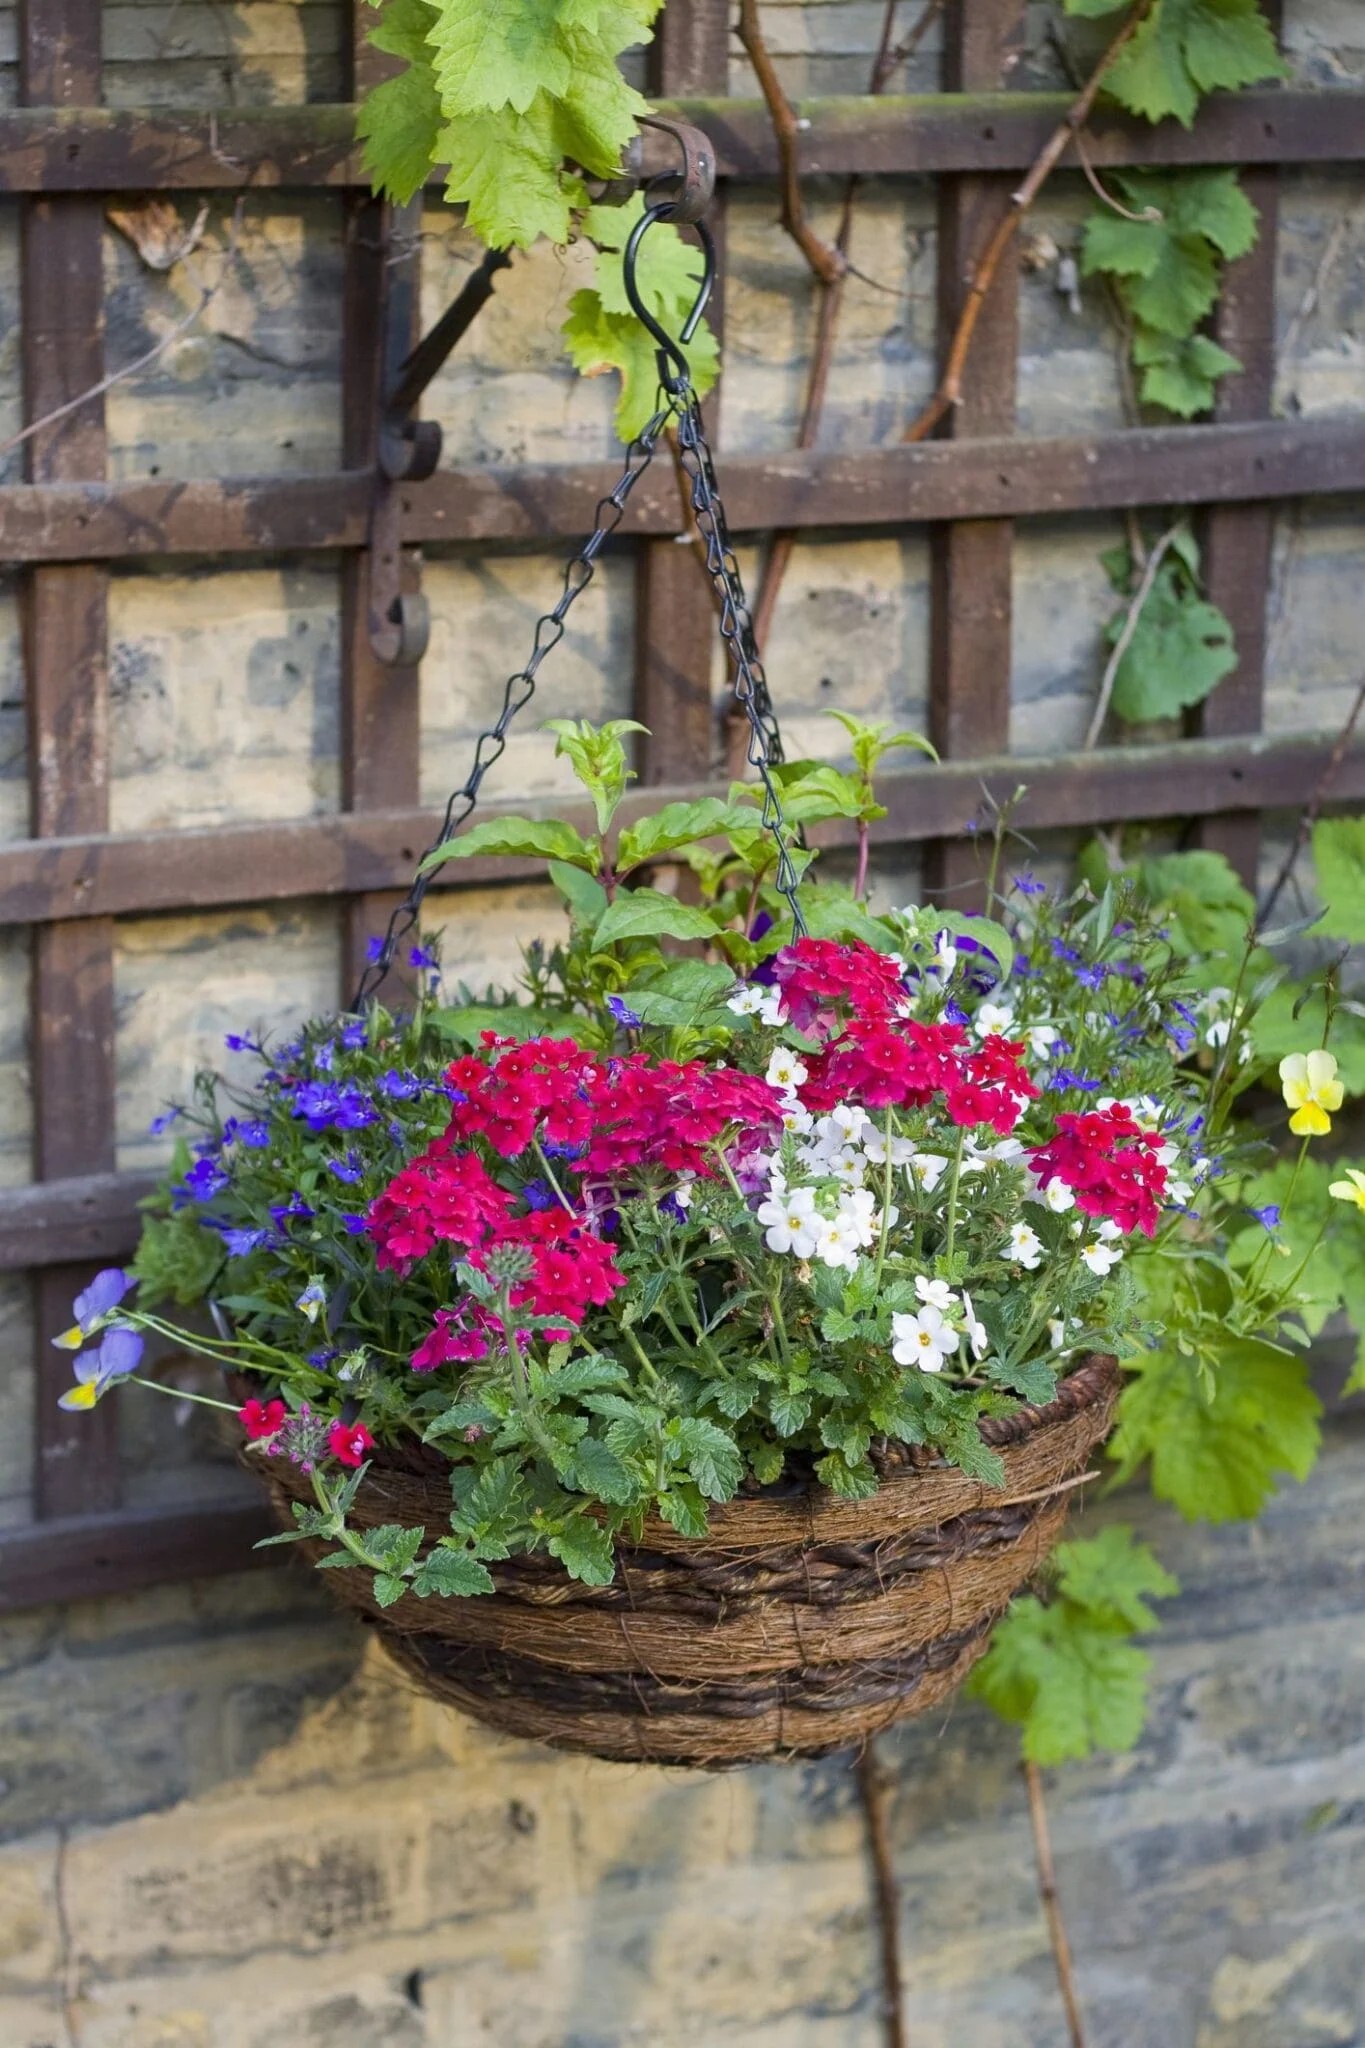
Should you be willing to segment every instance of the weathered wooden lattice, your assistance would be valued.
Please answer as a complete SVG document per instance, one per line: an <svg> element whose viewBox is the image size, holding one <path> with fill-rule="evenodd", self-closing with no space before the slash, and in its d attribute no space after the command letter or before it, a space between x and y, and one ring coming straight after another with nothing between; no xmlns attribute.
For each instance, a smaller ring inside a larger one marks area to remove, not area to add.
<svg viewBox="0 0 1365 2048"><path fill-rule="evenodd" d="M417 675L376 661L367 632L367 537L384 350L411 339L413 242L361 185L348 106L144 115L100 107L100 0L31 0L20 21L21 107L0 113L0 189L21 197L24 397L29 420L46 417L104 376L99 233L106 194L328 188L342 194L346 223L342 468L337 474L222 481L106 483L103 401L91 397L28 442L28 481L0 489L0 544L23 573L32 838L0 845L0 923L32 929L34 1185L0 1195L0 1269L36 1273L38 1403L32 1525L0 1540L0 1605L238 1568L262 1526L259 1508L120 1510L114 1402L87 1419L62 1416L54 1397L66 1370L48 1346L85 1271L130 1249L145 1179L114 1173L113 918L317 896L337 900L346 922L345 979L436 821L420 805ZM984 784L1001 798L1026 781L1021 821L1057 826L1143 818L1196 819L1201 840L1253 872L1261 807L1302 804L1322 774L1333 736L1261 737L1266 600L1275 501L1365 489L1365 414L1314 422L1271 419L1277 165L1365 161L1360 94L1248 92L1206 106L1192 132L1097 116L1088 149L1095 164L1240 163L1262 222L1256 250L1228 271L1217 336L1243 360L1212 425L1015 441L1018 276L1007 261L995 283L950 441L834 454L726 455L727 503L735 530L928 527L931 537L931 730L946 763L892 780L882 839L925 844L932 885L960 886L973 871L962 842ZM193 554L229 558L342 550L342 794L336 814L159 835L108 831L107 604L109 564ZM1208 591L1234 624L1241 660L1181 743L1007 760L1013 523L1033 516L1184 504L1203 506ZM809 171L938 178L939 334L947 341L971 263L1066 103L1056 95L997 92L1017 0L949 0L942 96L807 102L801 161ZM652 730L641 779L697 793L721 774L711 676L713 621L694 556L672 542L681 517L673 479L659 469L640 485L623 530L638 558L635 711ZM422 542L556 544L585 533L614 466L595 462L516 471L448 470L400 490L406 577L419 578ZM765 109L725 95L730 9L725 0L669 0L654 55L656 89L708 129L727 181L771 179L777 162ZM1342 765L1334 794L1365 796L1365 751ZM490 864L466 862L465 885L491 879ZM353 85L369 60L356 36Z"/></svg>

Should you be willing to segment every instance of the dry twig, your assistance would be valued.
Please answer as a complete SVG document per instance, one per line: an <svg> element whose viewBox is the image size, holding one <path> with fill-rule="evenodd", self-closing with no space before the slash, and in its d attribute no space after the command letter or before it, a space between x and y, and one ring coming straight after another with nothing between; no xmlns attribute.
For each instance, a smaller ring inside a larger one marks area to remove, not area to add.
<svg viewBox="0 0 1365 2048"><path fill-rule="evenodd" d="M1131 644L1163 560L1180 533L1182 527L1178 523L1163 534L1148 554L1137 589L1132 598L1120 633L1114 644L1104 671L1098 696L1083 743L1083 749L1089 751L1097 745L1107 716L1119 668Z"/></svg>
<svg viewBox="0 0 1365 2048"><path fill-rule="evenodd" d="M1023 1764L1034 1841L1040 1893L1046 1919L1058 1981L1066 2016L1070 2048L1086 2048L1086 2037L1074 1977L1071 1953L1057 1889L1041 1774L1036 1764L1027 1761Z"/></svg>
<svg viewBox="0 0 1365 2048"><path fill-rule="evenodd" d="M867 1821L869 1846L875 1878L884 1984L883 2008L886 2048L909 2048L904 2011L899 1922L899 1895L892 1856L888 1812L888 1786L873 1740L869 1739L856 1761L859 1789Z"/></svg>
<svg viewBox="0 0 1365 2048"><path fill-rule="evenodd" d="M800 173L798 143L800 122L780 82L759 21L758 0L741 0L738 28L739 37L753 67L772 124L780 155L781 224L799 248L813 272L823 282L829 285L841 276L845 263L840 251L817 235L806 216Z"/></svg>
<svg viewBox="0 0 1365 2048"><path fill-rule="evenodd" d="M937 389L901 437L908 443L926 439L959 402L964 368L986 298L1006 251L1054 169L1089 117L1106 73L1151 10L1154 0L1141 0L1109 45L1078 96L1048 140L1021 185L1012 195L1010 209L1002 218L973 271Z"/></svg>
<svg viewBox="0 0 1365 2048"><path fill-rule="evenodd" d="M1258 912L1255 927L1257 933L1263 931L1304 849L1346 755L1356 725L1365 706L1365 680L1362 680L1327 762L1301 815L1294 839Z"/></svg>
<svg viewBox="0 0 1365 2048"><path fill-rule="evenodd" d="M0 444L1 457L154 363L197 321L218 293L230 273L242 219L244 201L240 196L234 207L227 243L218 275L210 286L200 286L197 301L151 348L117 371L111 372L87 389L30 424Z"/></svg>

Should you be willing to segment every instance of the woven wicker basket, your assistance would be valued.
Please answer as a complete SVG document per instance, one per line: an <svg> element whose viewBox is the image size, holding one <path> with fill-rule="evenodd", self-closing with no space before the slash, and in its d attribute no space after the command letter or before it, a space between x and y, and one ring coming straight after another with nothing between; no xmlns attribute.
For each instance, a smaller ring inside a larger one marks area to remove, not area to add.
<svg viewBox="0 0 1365 2048"><path fill-rule="evenodd" d="M981 1422L982 1437L1003 1452L1005 1485L990 1489L935 1461L889 1469L875 1497L850 1503L816 1487L772 1489L712 1509L707 1539L687 1539L652 1518L639 1545L620 1548L616 1581L604 1589L572 1582L554 1560L523 1557L492 1566L496 1594L472 1599L406 1598L380 1611L363 1571L327 1573L329 1589L373 1624L395 1661L428 1693L505 1732L607 1759L711 1767L820 1754L862 1741L887 1725L945 1701L984 1652L993 1622L1058 1540L1079 1473L1109 1427L1120 1378L1114 1361L1096 1357L1068 1377L1051 1405ZM424 1522L435 1536L448 1529L450 1497L444 1464L424 1468L420 1452L412 1470L372 1466L353 1513L359 1526ZM294 1468L254 1460L286 1525L292 1500L312 1497Z"/></svg>

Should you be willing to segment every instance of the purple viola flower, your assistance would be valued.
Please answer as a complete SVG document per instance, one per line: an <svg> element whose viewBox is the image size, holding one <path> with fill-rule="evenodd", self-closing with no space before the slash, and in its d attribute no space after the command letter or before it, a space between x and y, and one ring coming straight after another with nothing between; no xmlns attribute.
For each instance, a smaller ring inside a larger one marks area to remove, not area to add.
<svg viewBox="0 0 1365 2048"><path fill-rule="evenodd" d="M237 1142L253 1149L264 1149L270 1145L270 1131L267 1123L260 1119L251 1119L239 1122L235 1135Z"/></svg>
<svg viewBox="0 0 1365 2048"><path fill-rule="evenodd" d="M214 1157L207 1156L200 1159L185 1175L175 1196L181 1199L177 1205L183 1205L183 1200L210 1201L229 1187L231 1179Z"/></svg>
<svg viewBox="0 0 1365 2048"><path fill-rule="evenodd" d="M98 1346L75 1361L76 1385L59 1397L58 1405L67 1411L91 1408L107 1388L135 1372L141 1361L144 1349L144 1338L134 1330L118 1327L105 1332Z"/></svg>
<svg viewBox="0 0 1365 2048"><path fill-rule="evenodd" d="M183 1113L179 1106L172 1106L154 1118L148 1126L149 1136L161 1136Z"/></svg>
<svg viewBox="0 0 1365 2048"><path fill-rule="evenodd" d="M402 1072L391 1068L380 1078L378 1085L379 1091L392 1099L401 1100L410 1099L418 1095L421 1089L421 1084L417 1077L408 1072Z"/></svg>
<svg viewBox="0 0 1365 2048"><path fill-rule="evenodd" d="M368 1043L368 1029L364 1020L356 1019L343 1024L340 1033L340 1041L343 1047L349 1050L363 1049Z"/></svg>
<svg viewBox="0 0 1365 2048"><path fill-rule="evenodd" d="M1268 1231L1273 1231L1279 1228L1282 1214L1280 1205L1272 1203L1259 1207L1252 1206L1248 1212Z"/></svg>
<svg viewBox="0 0 1365 2048"><path fill-rule="evenodd" d="M643 1022L641 1016L632 1009L622 996L613 994L606 997L606 1006L618 1025L628 1029L639 1028Z"/></svg>
<svg viewBox="0 0 1365 2048"><path fill-rule="evenodd" d="M333 1159L326 1162L330 1171L342 1183L353 1184L362 1179L364 1172L364 1163L354 1150L349 1150L344 1159Z"/></svg>
<svg viewBox="0 0 1365 2048"><path fill-rule="evenodd" d="M76 1296L72 1310L74 1321L72 1327L53 1341L57 1348L76 1349L123 1300L134 1284L132 1277L121 1268L108 1268L98 1272L89 1285Z"/></svg>

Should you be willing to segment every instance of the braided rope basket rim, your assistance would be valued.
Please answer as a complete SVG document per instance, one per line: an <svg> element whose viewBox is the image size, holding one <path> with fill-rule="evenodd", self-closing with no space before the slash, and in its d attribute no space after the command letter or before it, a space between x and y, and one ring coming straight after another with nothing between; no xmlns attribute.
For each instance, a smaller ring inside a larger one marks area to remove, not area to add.
<svg viewBox="0 0 1365 2048"><path fill-rule="evenodd" d="M862 1741L894 1721L946 1701L987 1648L993 1623L1057 1542L1088 1459L1109 1429L1121 1379L1115 1359L1094 1355L1062 1382L1052 1403L980 1421L981 1436L1002 1454L1005 1484L994 1489L927 1454L890 1447L877 1495L850 1502L800 1478L710 1508L708 1536L690 1540L651 1515L638 1542L619 1544L617 1578L608 1587L586 1587L539 1554L493 1563L494 1595L464 1600L405 1596L386 1610L376 1605L364 1570L327 1573L329 1592L371 1624L398 1665L423 1691L506 1733L603 1758L717 1768L767 1759L818 1755ZM448 1460L413 1440L376 1458L355 1503L353 1519L360 1528L396 1521L445 1533L450 1509ZM291 1504L312 1498L309 1481L292 1466L247 1453L245 1462L267 1484L280 1522L292 1527Z"/></svg>

